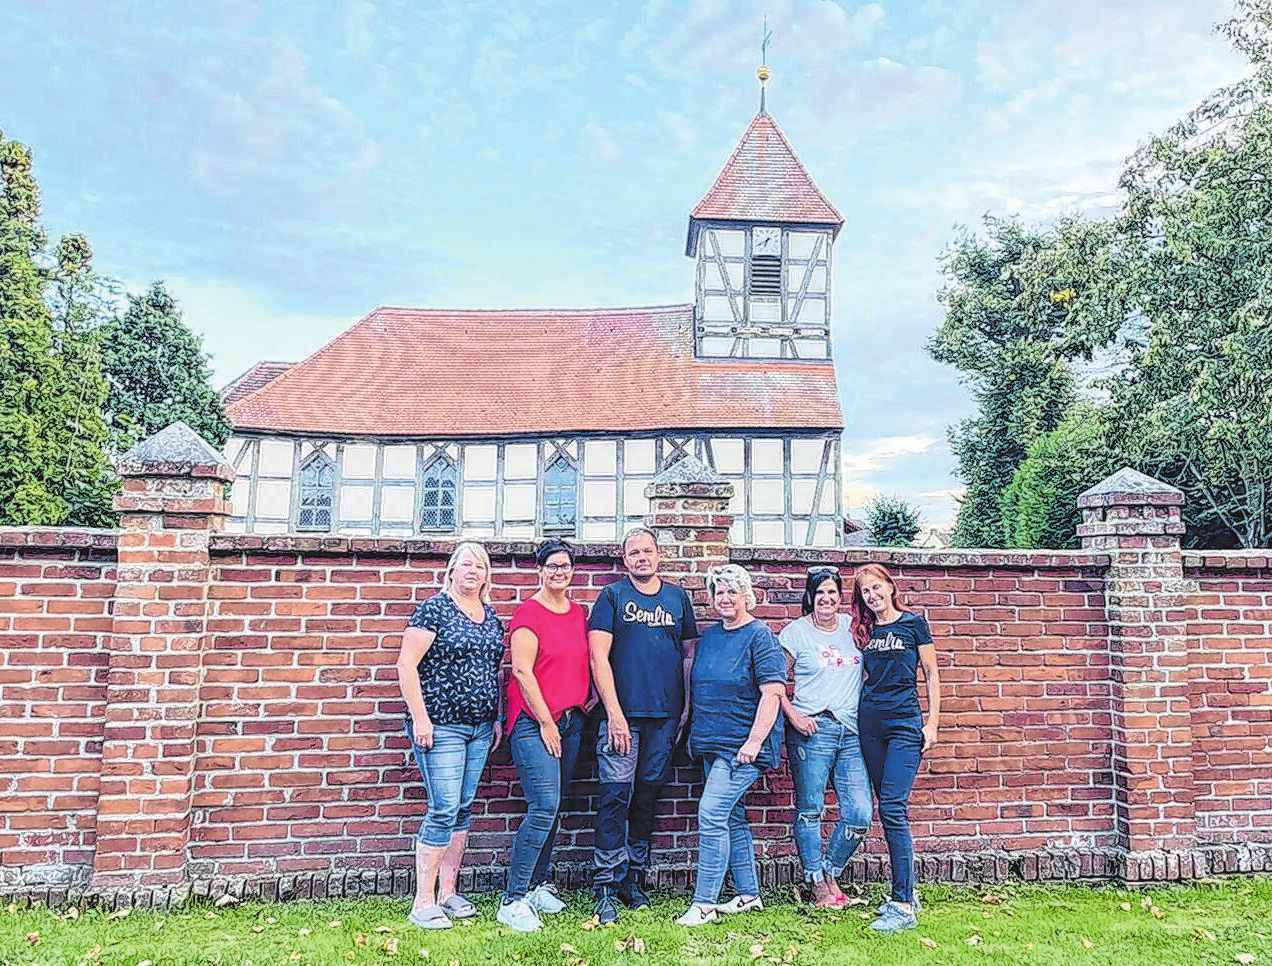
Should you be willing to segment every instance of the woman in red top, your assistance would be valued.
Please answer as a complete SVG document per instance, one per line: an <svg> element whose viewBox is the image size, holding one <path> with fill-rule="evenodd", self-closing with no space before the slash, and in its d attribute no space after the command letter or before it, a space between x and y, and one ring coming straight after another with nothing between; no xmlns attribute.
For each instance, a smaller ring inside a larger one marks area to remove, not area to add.
<svg viewBox="0 0 1272 966"><path fill-rule="evenodd" d="M548 540L537 549L536 558L541 584L539 590L515 610L511 625L512 678L508 690L508 721L511 751L529 809L516 834L506 892L497 915L498 921L517 931L532 932L541 928L540 913L559 913L564 907L548 879L562 796L572 777L578 754L590 684L585 611L567 595L573 578L573 549L563 541Z"/></svg>

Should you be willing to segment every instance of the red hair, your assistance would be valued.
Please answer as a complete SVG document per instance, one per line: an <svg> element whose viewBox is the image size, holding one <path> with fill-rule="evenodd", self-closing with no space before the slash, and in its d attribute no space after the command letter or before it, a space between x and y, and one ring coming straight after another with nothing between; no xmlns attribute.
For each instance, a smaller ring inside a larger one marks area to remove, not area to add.
<svg viewBox="0 0 1272 966"><path fill-rule="evenodd" d="M876 577L888 583L892 589L892 603L897 610L904 610L896 581L887 568L880 564L871 563L861 566L854 572L849 605L851 617L851 630L852 636L859 650L864 650L871 640L877 621L876 616L865 602L861 589L862 582L869 577Z"/></svg>

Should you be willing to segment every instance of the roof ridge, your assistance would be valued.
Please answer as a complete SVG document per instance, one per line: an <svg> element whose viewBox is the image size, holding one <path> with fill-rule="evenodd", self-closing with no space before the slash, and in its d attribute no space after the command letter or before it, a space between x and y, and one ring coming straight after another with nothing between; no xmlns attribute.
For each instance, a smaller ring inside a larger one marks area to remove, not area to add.
<svg viewBox="0 0 1272 966"><path fill-rule="evenodd" d="M450 315L484 313L497 313L507 315L554 314L641 313L659 310L678 310L693 307L693 302L681 302L634 306L552 307L456 307L400 306L382 305L373 310L372 315L382 312L400 312L426 314L445 314Z"/></svg>

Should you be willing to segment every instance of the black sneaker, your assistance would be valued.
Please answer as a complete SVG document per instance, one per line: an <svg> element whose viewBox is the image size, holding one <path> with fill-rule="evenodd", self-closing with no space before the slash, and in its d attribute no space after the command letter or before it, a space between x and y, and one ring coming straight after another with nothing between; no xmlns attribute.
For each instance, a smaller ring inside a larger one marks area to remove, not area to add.
<svg viewBox="0 0 1272 966"><path fill-rule="evenodd" d="M593 914L601 925L616 924L619 920L619 914L615 901L616 895L613 889L606 886L596 888Z"/></svg>
<svg viewBox="0 0 1272 966"><path fill-rule="evenodd" d="M621 902L631 910L635 910L651 907L651 901L644 891L639 877L630 876L618 885L617 896Z"/></svg>

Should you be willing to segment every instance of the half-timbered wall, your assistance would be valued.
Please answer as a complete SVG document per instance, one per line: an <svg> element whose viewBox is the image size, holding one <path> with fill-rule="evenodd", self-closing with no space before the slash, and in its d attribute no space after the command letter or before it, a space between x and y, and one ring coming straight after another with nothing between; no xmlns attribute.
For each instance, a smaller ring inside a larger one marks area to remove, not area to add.
<svg viewBox="0 0 1272 966"><path fill-rule="evenodd" d="M830 291L832 231L803 231L763 226L742 227L706 227L697 235L696 344L698 356L822 360L830 358ZM774 238L780 239L775 247L768 247ZM776 280L769 270L777 268Z"/></svg>
<svg viewBox="0 0 1272 966"><path fill-rule="evenodd" d="M226 457L238 475L232 489L232 530L253 533L301 532L390 536L465 536L523 540L557 533L591 541L610 541L644 519L649 503L643 491L657 473L690 454L735 484L733 542L756 545L836 546L840 505L840 457L838 432L815 435L667 435L615 438L566 438L412 442L235 436L226 447Z"/></svg>

